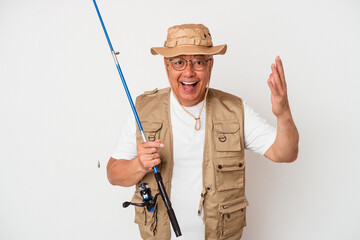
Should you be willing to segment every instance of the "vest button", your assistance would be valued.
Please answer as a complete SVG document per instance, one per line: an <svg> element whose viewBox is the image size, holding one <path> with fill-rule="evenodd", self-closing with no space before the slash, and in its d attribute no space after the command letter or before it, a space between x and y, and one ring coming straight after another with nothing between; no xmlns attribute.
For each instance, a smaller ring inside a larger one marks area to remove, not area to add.
<svg viewBox="0 0 360 240"><path fill-rule="evenodd" d="M241 163L240 162L239 167L242 167L244 165Z"/></svg>
<svg viewBox="0 0 360 240"><path fill-rule="evenodd" d="M207 187L208 192L211 188L209 187Z"/></svg>
<svg viewBox="0 0 360 240"><path fill-rule="evenodd" d="M218 165L218 168L221 169L222 169L222 165Z"/></svg>
<svg viewBox="0 0 360 240"><path fill-rule="evenodd" d="M228 218L230 218L230 214L228 212L227 217Z"/></svg>

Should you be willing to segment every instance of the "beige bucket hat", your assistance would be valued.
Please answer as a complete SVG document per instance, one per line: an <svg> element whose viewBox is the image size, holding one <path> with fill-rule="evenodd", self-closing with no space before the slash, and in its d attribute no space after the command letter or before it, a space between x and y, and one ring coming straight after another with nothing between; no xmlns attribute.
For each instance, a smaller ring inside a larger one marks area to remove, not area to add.
<svg viewBox="0 0 360 240"><path fill-rule="evenodd" d="M172 57L182 55L210 55L225 54L227 48L226 44L218 46L213 46L212 39L209 29L205 26L201 24L184 24L182 25L177 25L169 28L168 31L167 39L164 44L164 47L155 47L151 48L151 53L155 55L159 54L165 57Z"/></svg>

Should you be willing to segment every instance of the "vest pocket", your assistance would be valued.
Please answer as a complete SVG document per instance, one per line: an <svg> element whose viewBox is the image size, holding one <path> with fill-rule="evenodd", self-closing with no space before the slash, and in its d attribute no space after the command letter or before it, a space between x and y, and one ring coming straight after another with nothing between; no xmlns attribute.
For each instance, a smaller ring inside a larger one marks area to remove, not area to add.
<svg viewBox="0 0 360 240"><path fill-rule="evenodd" d="M160 131L162 127L162 122L149 122L143 121L142 124L145 136L147 141L154 141L160 139Z"/></svg>
<svg viewBox="0 0 360 240"><path fill-rule="evenodd" d="M240 138L240 128L239 124L237 120L216 120L218 121L213 121L214 137L215 147L217 151L227 151L225 152L234 151L240 151L241 149Z"/></svg>
<svg viewBox="0 0 360 240"><path fill-rule="evenodd" d="M135 218L134 223L138 224L141 236L145 239L150 237L155 236L157 229L157 215L158 209L157 202L154 209L152 212L148 212L145 207L135 207ZM136 191L134 197L132 198L132 202L142 203L142 199L138 191Z"/></svg>
<svg viewBox="0 0 360 240"><path fill-rule="evenodd" d="M227 202L219 204L219 233L220 239L225 239L234 235L240 235L241 237L243 227L247 226L246 225L246 207L248 206L248 202L245 196L240 198Z"/></svg>
<svg viewBox="0 0 360 240"><path fill-rule="evenodd" d="M243 159L237 158L215 158L214 161L215 166L216 170L215 179L217 191L221 191L240 188L244 188L244 178L245 166L245 162Z"/></svg>

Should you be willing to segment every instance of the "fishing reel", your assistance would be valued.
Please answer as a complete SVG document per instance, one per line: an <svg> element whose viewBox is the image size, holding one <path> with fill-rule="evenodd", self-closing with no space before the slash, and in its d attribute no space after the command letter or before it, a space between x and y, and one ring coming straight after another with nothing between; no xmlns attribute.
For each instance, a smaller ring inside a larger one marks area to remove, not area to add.
<svg viewBox="0 0 360 240"><path fill-rule="evenodd" d="M146 206L148 212L152 212L154 210L159 193L156 194L155 197L152 196L150 187L149 187L147 183L144 183L139 186L140 194L143 200L143 203L137 203L129 202L127 201L123 203L123 207L126 208L130 205L133 205L137 207L142 207Z"/></svg>

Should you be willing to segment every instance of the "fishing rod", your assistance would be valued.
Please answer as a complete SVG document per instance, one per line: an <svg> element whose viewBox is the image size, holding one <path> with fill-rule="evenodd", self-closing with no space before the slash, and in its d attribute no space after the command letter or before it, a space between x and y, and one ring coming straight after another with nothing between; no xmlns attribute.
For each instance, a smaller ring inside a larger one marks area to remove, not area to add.
<svg viewBox="0 0 360 240"><path fill-rule="evenodd" d="M122 82L124 88L130 104L140 132L143 142L147 142L141 123L136 110L132 99L129 91L124 77L118 61L117 56L120 53L115 51L114 50L107 32L106 28L95 0L93 2L95 7L100 21L105 35L113 57L116 66ZM170 200L167 194L162 178L161 174L156 166L154 166L153 169L156 181L158 185L159 192L162 198L167 209L168 215L172 226L176 236L177 237L182 236L181 231L178 223Z"/></svg>

